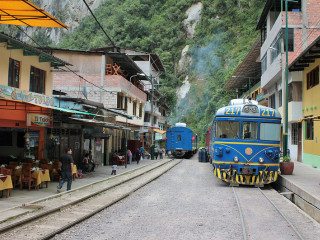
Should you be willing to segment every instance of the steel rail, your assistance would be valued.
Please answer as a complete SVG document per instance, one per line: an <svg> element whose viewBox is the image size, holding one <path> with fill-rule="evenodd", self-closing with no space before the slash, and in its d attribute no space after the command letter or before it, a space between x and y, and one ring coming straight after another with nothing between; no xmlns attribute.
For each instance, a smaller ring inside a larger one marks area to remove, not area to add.
<svg viewBox="0 0 320 240"><path fill-rule="evenodd" d="M141 176L154 170L167 164L171 162L176 159L171 160L163 163L157 166L155 166L150 169L135 176L129 178L123 181L116 184L100 190L78 199L70 202L66 204L59 206L44 212L35 215L25 219L19 221L8 225L4 227L0 228L0 234L2 234L15 228L22 226L27 223L31 222L54 213L57 212L61 211L61 210L77 204L97 195L98 195L103 192L107 191L111 189L119 186L123 184ZM102 182L103 181L99 181L97 184ZM90 184L90 186L94 185L95 184ZM180 163L179 161L177 164ZM120 176L122 175L117 175Z"/></svg>
<svg viewBox="0 0 320 240"><path fill-rule="evenodd" d="M180 161L175 164L159 175L154 177L147 182L135 188L128 193L125 194L121 196L117 199L112 202L105 205L80 218L56 230L55 231L40 238L38 239L41 240L45 240L50 239L56 235L62 232L79 223L84 221L103 210L113 205L118 202L127 197L136 191L145 186L151 182L158 178L170 170L174 167L182 161ZM164 164L163 164L158 167L164 166ZM168 163L172 161L167 162ZM141 174L142 175L145 173Z"/></svg>
<svg viewBox="0 0 320 240"><path fill-rule="evenodd" d="M238 197L234 188L233 186L232 189L235 197L238 208L241 221L243 235L243 239L246 240L247 240L247 235L245 225L244 218L242 212L242 211Z"/></svg>
<svg viewBox="0 0 320 240"><path fill-rule="evenodd" d="M284 214L273 202L260 188L258 188L261 194L262 193L264 196L273 206L279 213L287 222L294 231L298 237L302 240L304 240L304 239L298 231L291 222Z"/></svg>

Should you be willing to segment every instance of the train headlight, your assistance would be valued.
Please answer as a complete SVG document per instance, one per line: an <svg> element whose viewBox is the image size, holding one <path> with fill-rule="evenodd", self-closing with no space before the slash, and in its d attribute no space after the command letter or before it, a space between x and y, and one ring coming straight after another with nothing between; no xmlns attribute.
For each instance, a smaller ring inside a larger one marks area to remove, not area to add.
<svg viewBox="0 0 320 240"><path fill-rule="evenodd" d="M259 159L259 163L264 163L264 158L260 157Z"/></svg>
<svg viewBox="0 0 320 240"><path fill-rule="evenodd" d="M233 162L239 162L239 159L236 155L233 160L235 161Z"/></svg>

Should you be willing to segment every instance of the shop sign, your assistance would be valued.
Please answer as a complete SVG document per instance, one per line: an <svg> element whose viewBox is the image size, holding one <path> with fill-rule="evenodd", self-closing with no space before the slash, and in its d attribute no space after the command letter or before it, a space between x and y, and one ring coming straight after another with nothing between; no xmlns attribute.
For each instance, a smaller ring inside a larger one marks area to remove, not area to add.
<svg viewBox="0 0 320 240"><path fill-rule="evenodd" d="M263 99L264 95L264 93L262 93L258 95L256 99L257 101L261 101Z"/></svg>
<svg viewBox="0 0 320 240"><path fill-rule="evenodd" d="M8 99L13 100L18 100L24 102L37 104L45 107L49 106L53 107L54 105L54 98L52 97L37 93L25 91L17 88L6 86L0 85L0 98Z"/></svg>
<svg viewBox="0 0 320 240"><path fill-rule="evenodd" d="M53 127L53 122L51 117L47 115L35 114L28 113L27 116L27 126L44 127Z"/></svg>

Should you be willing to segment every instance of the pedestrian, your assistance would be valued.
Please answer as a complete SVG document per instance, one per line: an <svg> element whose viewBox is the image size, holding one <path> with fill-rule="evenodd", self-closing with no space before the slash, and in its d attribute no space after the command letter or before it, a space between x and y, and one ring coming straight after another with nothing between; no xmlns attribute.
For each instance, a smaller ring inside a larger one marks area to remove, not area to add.
<svg viewBox="0 0 320 240"><path fill-rule="evenodd" d="M94 172L95 165L92 154L92 152L90 149L89 154L89 164L93 165L92 166L90 171Z"/></svg>
<svg viewBox="0 0 320 240"><path fill-rule="evenodd" d="M112 167L112 171L111 175L114 175L112 174L116 175L116 171L118 167L117 166L115 163Z"/></svg>
<svg viewBox="0 0 320 240"><path fill-rule="evenodd" d="M137 148L135 154L135 158L137 162L138 165L141 157L141 150L140 152L139 148Z"/></svg>
<svg viewBox="0 0 320 240"><path fill-rule="evenodd" d="M130 149L127 149L127 155L129 159L129 164L133 163L132 162L132 153Z"/></svg>
<svg viewBox="0 0 320 240"><path fill-rule="evenodd" d="M67 180L67 191L71 190L72 179L73 163L74 163L71 153L72 155L72 151L71 148L67 148L64 155L63 154L60 160L61 164L61 176L62 178L58 186L57 187L57 192L60 192L63 185Z"/></svg>
<svg viewBox="0 0 320 240"><path fill-rule="evenodd" d="M92 166L89 162L89 153L86 153L83 160L83 168L84 172L90 172L92 168Z"/></svg>
<svg viewBox="0 0 320 240"><path fill-rule="evenodd" d="M156 161L158 156L159 150L158 146L157 145L154 149L154 154Z"/></svg>
<svg viewBox="0 0 320 240"><path fill-rule="evenodd" d="M145 155L144 154L144 149L142 145L140 149L142 158L144 160Z"/></svg>
<svg viewBox="0 0 320 240"><path fill-rule="evenodd" d="M163 159L163 148L160 147L159 151L160 159Z"/></svg>

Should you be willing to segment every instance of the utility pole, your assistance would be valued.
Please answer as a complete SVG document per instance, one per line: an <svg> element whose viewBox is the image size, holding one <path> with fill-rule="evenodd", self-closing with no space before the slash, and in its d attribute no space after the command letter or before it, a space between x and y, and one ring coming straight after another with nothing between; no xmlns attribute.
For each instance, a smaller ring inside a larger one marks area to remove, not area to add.
<svg viewBox="0 0 320 240"><path fill-rule="evenodd" d="M152 74L150 78L151 80L151 147L154 143L154 131L153 127L154 123L154 117L153 113L154 109L153 104L153 94L154 86L153 82L153 78Z"/></svg>

